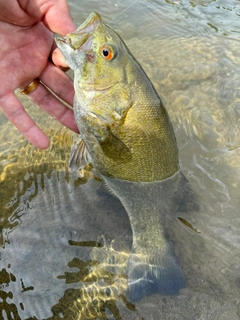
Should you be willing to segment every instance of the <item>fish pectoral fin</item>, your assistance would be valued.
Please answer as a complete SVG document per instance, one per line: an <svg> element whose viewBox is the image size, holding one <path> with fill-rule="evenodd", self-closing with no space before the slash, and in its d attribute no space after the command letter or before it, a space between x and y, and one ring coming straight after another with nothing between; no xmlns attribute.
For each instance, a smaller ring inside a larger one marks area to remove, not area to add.
<svg viewBox="0 0 240 320"><path fill-rule="evenodd" d="M73 146L69 162L69 165L70 171L76 171L80 169L84 169L85 166L91 162L90 159L90 158L85 142L84 142L81 137L74 146Z"/></svg>
<svg viewBox="0 0 240 320"><path fill-rule="evenodd" d="M127 146L118 138L112 133L110 129L106 128L107 133L106 138L105 137L104 141L99 141L101 147L104 153L107 157L119 162L120 161L128 162L132 159L132 155L131 152Z"/></svg>

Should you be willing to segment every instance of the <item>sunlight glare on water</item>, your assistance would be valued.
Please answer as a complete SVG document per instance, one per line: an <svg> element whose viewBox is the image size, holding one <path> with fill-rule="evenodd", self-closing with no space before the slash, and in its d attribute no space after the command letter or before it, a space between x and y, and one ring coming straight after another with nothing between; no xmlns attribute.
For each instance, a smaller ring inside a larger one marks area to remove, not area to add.
<svg viewBox="0 0 240 320"><path fill-rule="evenodd" d="M88 170L82 179L75 173L69 173L68 164L71 148L76 136L25 99L21 98L30 114L51 138L51 147L44 151L38 150L25 141L11 124L0 113L0 198L1 202L0 225L0 316L4 319L84 319L147 320L169 319L188 320L202 319L219 320L240 318L239 300L240 280L240 200L239 196L240 180L240 89L240 23L240 1L163 0L145 1L83 1L69 0L74 21L77 25L81 24L91 11L97 11L110 26L119 33L150 78L166 106L176 134L181 168L198 197L200 209L197 213L187 214L181 213L173 220L166 218L167 235L172 243L186 280L187 285L177 297L156 295L147 297L133 305L127 300L126 287L126 268L132 237L129 221L125 211L118 200L108 193L99 180Z"/></svg>

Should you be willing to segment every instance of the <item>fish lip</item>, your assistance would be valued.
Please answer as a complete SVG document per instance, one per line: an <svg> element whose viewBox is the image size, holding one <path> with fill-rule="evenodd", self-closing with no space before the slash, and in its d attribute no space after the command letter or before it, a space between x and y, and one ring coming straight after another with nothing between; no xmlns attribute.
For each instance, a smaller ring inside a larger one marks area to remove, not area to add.
<svg viewBox="0 0 240 320"><path fill-rule="evenodd" d="M66 37L62 37L62 36L58 34L54 34L54 39L58 47L59 45L60 49L62 47L68 46L75 51L76 50L82 51L83 53L87 54L87 50L88 51L91 49L92 45L92 39L91 34L84 34L81 36L73 37L77 35L74 33L70 33L72 34L68 34Z"/></svg>
<svg viewBox="0 0 240 320"><path fill-rule="evenodd" d="M100 16L97 12L92 12L84 22L78 27L74 33L80 34L83 33L89 33L93 32L96 28L102 21L101 17Z"/></svg>
<svg viewBox="0 0 240 320"><path fill-rule="evenodd" d="M74 32L67 34L65 38L67 42L67 43L71 48L75 50L78 49L82 51L87 50L91 48L91 38L93 34L98 27L101 22L102 22L101 18L99 14L95 12L92 12L88 17Z"/></svg>
<svg viewBox="0 0 240 320"><path fill-rule="evenodd" d="M97 28L98 26L102 21L102 20L99 14L95 12L92 12L84 22L73 32L68 33L64 38L60 35L56 33L54 33L54 38L57 44L62 45L66 45L70 46L74 50L78 49L82 51L87 50L91 48L91 37L93 33Z"/></svg>
<svg viewBox="0 0 240 320"><path fill-rule="evenodd" d="M55 42L60 43L66 43L66 39L59 34L58 33L54 33L54 38Z"/></svg>

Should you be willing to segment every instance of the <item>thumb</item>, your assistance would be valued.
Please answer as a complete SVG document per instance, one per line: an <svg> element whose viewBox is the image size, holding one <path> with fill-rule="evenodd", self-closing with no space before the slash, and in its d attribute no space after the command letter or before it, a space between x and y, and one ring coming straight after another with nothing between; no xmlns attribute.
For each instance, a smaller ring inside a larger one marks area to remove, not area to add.
<svg viewBox="0 0 240 320"><path fill-rule="evenodd" d="M28 2L27 6L25 9L28 14L33 17L38 21L42 21L47 28L54 33L57 33L63 36L72 31L76 29L71 17L70 10L68 4L66 0L33 0Z"/></svg>

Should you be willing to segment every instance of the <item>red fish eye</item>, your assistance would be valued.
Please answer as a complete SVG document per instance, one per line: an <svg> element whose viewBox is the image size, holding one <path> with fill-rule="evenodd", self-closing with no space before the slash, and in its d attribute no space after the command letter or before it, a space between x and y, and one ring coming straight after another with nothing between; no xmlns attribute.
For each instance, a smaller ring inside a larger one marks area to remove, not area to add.
<svg viewBox="0 0 240 320"><path fill-rule="evenodd" d="M103 57L109 61L112 60L113 56L114 58L114 53L112 48L109 46L103 46L102 49L102 53Z"/></svg>

